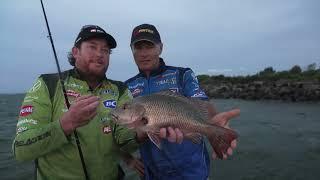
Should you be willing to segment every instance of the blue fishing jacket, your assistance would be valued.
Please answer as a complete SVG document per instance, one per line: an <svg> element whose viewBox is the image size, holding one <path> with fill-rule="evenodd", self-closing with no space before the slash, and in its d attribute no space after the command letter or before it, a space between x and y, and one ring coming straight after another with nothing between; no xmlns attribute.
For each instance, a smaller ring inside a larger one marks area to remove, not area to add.
<svg viewBox="0 0 320 180"><path fill-rule="evenodd" d="M173 143L163 139L161 143L161 149L160 151L149 139L140 146L140 152L145 168L145 180L152 180L156 179L165 180L192 180L196 179L198 180L207 179L209 175L210 165L210 160L206 146L203 140L200 144L194 144L189 140L185 139L181 144ZM198 81L193 71L189 68L166 66L162 58L160 58L160 67L152 72L151 73L148 79L141 70L140 73L126 81L130 91L134 97L143 96L165 90L170 90L181 94L187 97L193 97L207 100L208 98L201 88L200 89Z"/></svg>

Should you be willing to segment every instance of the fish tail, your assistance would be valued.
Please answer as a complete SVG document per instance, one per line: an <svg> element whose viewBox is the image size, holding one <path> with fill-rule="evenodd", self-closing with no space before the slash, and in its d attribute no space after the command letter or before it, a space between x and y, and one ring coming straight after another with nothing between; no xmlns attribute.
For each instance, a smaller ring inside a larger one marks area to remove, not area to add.
<svg viewBox="0 0 320 180"><path fill-rule="evenodd" d="M235 131L221 127L222 126L212 125L208 125L207 129L208 135L208 139L210 143L218 158L223 159L223 154L227 154L227 151L230 146L231 148L231 142L237 138L238 138L238 134Z"/></svg>

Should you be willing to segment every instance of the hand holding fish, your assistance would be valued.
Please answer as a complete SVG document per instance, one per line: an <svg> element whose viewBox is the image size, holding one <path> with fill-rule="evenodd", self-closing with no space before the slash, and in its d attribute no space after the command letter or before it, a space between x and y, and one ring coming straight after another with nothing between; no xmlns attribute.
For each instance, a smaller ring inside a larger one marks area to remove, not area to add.
<svg viewBox="0 0 320 180"><path fill-rule="evenodd" d="M179 130L181 129L177 128L168 127L166 128L161 128L160 131L160 135L159 135L160 137L165 139L165 138L170 142L174 143L178 143L178 144L182 143L182 142L184 138L183 133Z"/></svg>
<svg viewBox="0 0 320 180"><path fill-rule="evenodd" d="M134 157L129 161L128 160L127 165L132 169L137 172L137 173L140 177L144 177L144 167L143 163L141 159L138 159Z"/></svg>
<svg viewBox="0 0 320 180"><path fill-rule="evenodd" d="M141 177L145 176L144 175L144 166L142 160L137 158L126 152L119 150L121 156L123 160L127 165L127 166L133 170Z"/></svg>
<svg viewBox="0 0 320 180"><path fill-rule="evenodd" d="M165 139L166 139L170 142L174 143L178 143L178 144L182 143L183 139L183 134L180 130L179 128L175 128L175 129L171 127L166 127L168 128L160 128L159 133L160 138ZM138 141L142 142L148 138L148 136L146 132L142 131L138 128L137 127L144 125L144 122L142 121L137 121L130 124L129 128L132 127L132 128L136 128L137 135Z"/></svg>
<svg viewBox="0 0 320 180"><path fill-rule="evenodd" d="M229 129L231 129L229 126L229 122L231 119L240 115L240 109L235 109L225 112L223 112L219 113L212 117L213 118L209 121L213 124ZM233 153L233 149L235 149L237 145L237 141L236 139L231 142L231 147L228 148L227 153L228 154L223 154L223 159L226 159L229 154L230 157ZM212 157L214 158L212 159L216 159L217 156L215 152L213 151Z"/></svg>
<svg viewBox="0 0 320 180"><path fill-rule="evenodd" d="M228 129L232 129L229 126L229 120L230 120L235 117L239 116L240 112L240 110L238 109L234 109L229 111L219 113L212 117L213 118L208 121L212 124L214 124ZM163 138L167 138L168 140L169 141L173 143L180 143L183 141L184 137L183 133L181 132L179 128L177 128L173 129L172 127L169 127L165 128L161 128L160 131L160 137ZM237 141L236 139L231 142L231 146L228 149L226 155L224 152L223 157L223 159L226 159L227 157L232 155L234 149L236 148ZM214 159L218 158L216 154L213 150L212 157Z"/></svg>
<svg viewBox="0 0 320 180"><path fill-rule="evenodd" d="M168 91L164 91L150 95L135 98L132 102L125 103L124 105L118 107L111 112L114 121L119 124L125 125L129 128L136 130L138 138L143 136L147 137L161 150L161 138L166 138L171 142L181 143L184 138L190 139L193 143L201 143L204 135L207 137L214 151L213 157L217 157L223 159L232 154L232 150L236 145L235 141L238 137L237 133L229 128L228 121L239 114L240 110L234 110L217 114L213 105L206 101L204 101L194 98L190 98Z"/></svg>

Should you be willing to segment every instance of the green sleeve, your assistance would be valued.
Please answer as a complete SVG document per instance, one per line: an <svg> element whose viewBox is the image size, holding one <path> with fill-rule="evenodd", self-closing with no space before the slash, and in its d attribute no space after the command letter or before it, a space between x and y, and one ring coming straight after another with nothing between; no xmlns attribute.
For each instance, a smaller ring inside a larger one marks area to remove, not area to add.
<svg viewBox="0 0 320 180"><path fill-rule="evenodd" d="M116 142L120 147L120 149L126 152L130 152L131 153L137 150L138 148L138 144L136 140L136 132L125 127L120 125L114 124L113 123L114 134L114 138ZM120 106L126 102L131 101L133 97L132 98L131 92L127 89L126 89L122 96L119 97L119 100L117 106Z"/></svg>
<svg viewBox="0 0 320 180"><path fill-rule="evenodd" d="M51 152L60 147L68 141L60 125L59 121L52 121L52 113L53 111L47 87L42 79L38 78L34 85L27 93L22 104L18 120L17 127L16 135L13 144L13 152L16 159L21 161L26 160L32 160Z"/></svg>

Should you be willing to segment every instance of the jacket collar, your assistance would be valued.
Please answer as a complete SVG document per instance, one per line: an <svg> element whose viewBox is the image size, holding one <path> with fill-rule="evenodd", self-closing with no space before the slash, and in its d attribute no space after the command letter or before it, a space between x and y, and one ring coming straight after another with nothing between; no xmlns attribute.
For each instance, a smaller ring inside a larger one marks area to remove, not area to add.
<svg viewBox="0 0 320 180"><path fill-rule="evenodd" d="M80 80L86 82L86 81L83 76L77 68L74 68L70 70L70 76L72 76L72 77ZM95 89L99 88L100 87L101 87L104 82L109 82L105 74L104 78L103 78L100 80L98 85ZM89 85L88 83L88 85L89 89L93 90Z"/></svg>

